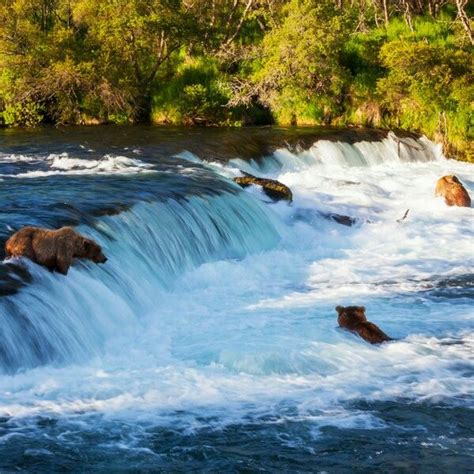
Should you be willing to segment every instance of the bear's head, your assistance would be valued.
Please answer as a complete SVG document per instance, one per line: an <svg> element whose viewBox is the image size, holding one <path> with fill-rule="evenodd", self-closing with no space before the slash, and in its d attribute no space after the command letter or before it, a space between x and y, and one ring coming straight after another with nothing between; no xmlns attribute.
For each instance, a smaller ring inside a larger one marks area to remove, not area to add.
<svg viewBox="0 0 474 474"><path fill-rule="evenodd" d="M450 184L458 185L461 184L458 178L454 175L449 175L445 177L446 181Z"/></svg>
<svg viewBox="0 0 474 474"><path fill-rule="evenodd" d="M367 321L365 314L365 307L361 306L350 306L346 307L338 306L337 305L336 310L338 314L338 320L339 326L343 327L347 329L352 330L362 323Z"/></svg>
<svg viewBox="0 0 474 474"><path fill-rule="evenodd" d="M102 252L102 249L100 245L91 240L86 238L82 238L81 247L78 257L86 258L91 260L96 263L104 263L108 260Z"/></svg>

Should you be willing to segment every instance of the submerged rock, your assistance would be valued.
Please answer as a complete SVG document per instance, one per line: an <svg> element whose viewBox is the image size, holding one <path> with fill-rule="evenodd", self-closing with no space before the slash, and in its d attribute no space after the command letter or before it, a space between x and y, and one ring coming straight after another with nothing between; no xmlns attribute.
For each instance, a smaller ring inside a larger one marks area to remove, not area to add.
<svg viewBox="0 0 474 474"><path fill-rule="evenodd" d="M56 271L62 274L67 274L69 268L74 258L81 258L91 260L96 263L105 263L107 259L103 254L100 246L94 241L84 237L70 227L63 227L57 230L51 230L34 227L25 227L11 236L5 244L5 249L7 257L25 257L47 268L51 271Z"/></svg>
<svg viewBox="0 0 474 474"><path fill-rule="evenodd" d="M452 175L441 177L437 182L435 190L435 195L444 197L445 202L448 206L471 207L471 199L467 191L457 177Z"/></svg>
<svg viewBox="0 0 474 474"><path fill-rule="evenodd" d="M293 199L292 191L285 185L279 181L265 178L259 178L247 173L244 173L246 176L234 178L234 182L245 188L251 185L256 185L261 186L266 195L272 199L276 201L281 200L286 200L291 202Z"/></svg>
<svg viewBox="0 0 474 474"><path fill-rule="evenodd" d="M22 287L32 282L32 277L28 270L24 267L23 267L9 263L4 263L0 262L0 297L14 295Z"/></svg>
<svg viewBox="0 0 474 474"><path fill-rule="evenodd" d="M384 333L378 326L368 321L365 315L365 307L361 306L351 306L345 307L337 306L336 310L338 313L338 323L340 327L347 329L358 334L363 339L372 344L376 344L392 340L391 338Z"/></svg>
<svg viewBox="0 0 474 474"><path fill-rule="evenodd" d="M297 221L302 221L307 223L311 225L318 225L320 218L338 223L338 224L343 225L350 227L359 224L368 223L372 223L372 221L364 220L350 216L338 214L330 212L325 212L313 209L296 209L294 213L292 214L292 218Z"/></svg>
<svg viewBox="0 0 474 474"><path fill-rule="evenodd" d="M350 227L357 223L358 221L357 219L346 215L334 214L326 214L325 217L330 219L342 225L348 226Z"/></svg>

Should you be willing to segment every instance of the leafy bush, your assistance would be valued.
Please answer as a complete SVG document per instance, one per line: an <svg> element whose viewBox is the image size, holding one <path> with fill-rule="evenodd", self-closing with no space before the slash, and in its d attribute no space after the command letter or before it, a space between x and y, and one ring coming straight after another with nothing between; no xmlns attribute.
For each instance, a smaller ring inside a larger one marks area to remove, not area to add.
<svg viewBox="0 0 474 474"><path fill-rule="evenodd" d="M200 58L183 63L173 78L158 85L153 97L153 103L152 114L154 121L168 123L180 123L200 125L213 125L230 123L232 119L232 111L226 107L230 92L226 85L226 78L217 68L217 64L211 60Z"/></svg>
<svg viewBox="0 0 474 474"><path fill-rule="evenodd" d="M39 9L37 0L7 0L0 3L0 124L6 126L33 126L43 122L62 124L115 122L120 123L147 121L207 125L264 124L270 123L307 125L320 124L398 127L421 132L443 143L447 153L472 160L474 87L473 68L473 2L427 0L422 2L363 0L344 2L340 0L225 0L184 2L180 0L43 0Z"/></svg>

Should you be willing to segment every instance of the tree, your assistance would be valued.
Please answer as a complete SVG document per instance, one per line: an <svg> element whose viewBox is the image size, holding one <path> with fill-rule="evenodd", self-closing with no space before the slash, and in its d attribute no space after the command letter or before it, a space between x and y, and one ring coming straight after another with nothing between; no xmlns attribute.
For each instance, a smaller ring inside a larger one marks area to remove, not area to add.
<svg viewBox="0 0 474 474"><path fill-rule="evenodd" d="M63 0L43 0L39 10L36 0L8 0L3 2L0 11L0 63L3 79L0 83L0 97L8 117L7 123L32 124L41 120L47 120L59 123L76 123L82 121L84 104L88 104L97 113L99 108L104 113L127 108L126 92L114 87L105 75L101 75L97 65L97 45L91 42L86 29L74 22L70 2Z"/></svg>
<svg viewBox="0 0 474 474"><path fill-rule="evenodd" d="M254 65L255 69L251 84L244 87L246 98L256 95L262 103L270 107L285 122L303 121L310 118L330 123L334 115L341 114L348 74L339 62L345 36L349 31L348 19L343 13L335 10L333 2L326 0L315 2L308 0L292 0L284 8L282 22L265 36L260 51L261 59L257 59Z"/></svg>
<svg viewBox="0 0 474 474"><path fill-rule="evenodd" d="M91 0L80 0L74 7L73 16L76 23L87 30L87 35L97 48L97 64L103 75L113 84L126 91L131 100L136 121L149 121L153 85L161 69L174 56L178 55L181 48L197 36L196 25L191 15L180 0L105 0L98 2Z"/></svg>
<svg viewBox="0 0 474 474"><path fill-rule="evenodd" d="M415 41L398 40L385 43L380 54L382 62L388 71L386 77L378 81L377 88L385 106L401 127L424 131L443 142L447 152L453 151L452 145L459 149L464 147L466 139L472 141L474 133L472 121L472 105L474 101L474 72L472 56L468 51L446 47L447 45L432 45L424 41Z"/></svg>
<svg viewBox="0 0 474 474"><path fill-rule="evenodd" d="M471 20L468 16L466 12L466 8L469 0L455 0L456 5L459 19L462 25L465 30L470 41L471 45L474 45L474 37L471 25Z"/></svg>

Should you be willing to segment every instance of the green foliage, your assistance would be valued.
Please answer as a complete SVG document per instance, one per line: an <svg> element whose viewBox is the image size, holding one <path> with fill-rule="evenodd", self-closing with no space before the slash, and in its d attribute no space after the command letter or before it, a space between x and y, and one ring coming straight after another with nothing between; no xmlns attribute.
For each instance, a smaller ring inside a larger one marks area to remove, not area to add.
<svg viewBox="0 0 474 474"><path fill-rule="evenodd" d="M213 125L229 123L233 116L226 107L230 94L224 76L219 72L215 61L200 58L183 63L178 69L173 78L165 81L156 88L153 98L152 116L155 122L168 123L180 123L200 125Z"/></svg>
<svg viewBox="0 0 474 474"><path fill-rule="evenodd" d="M292 0L285 7L281 23L267 34L263 41L261 59L255 63L255 71L252 79L261 101L272 109L280 121L289 123L297 120L301 122L329 120L332 116L340 113L348 78L348 72L339 60L349 25L348 18L334 9L334 2L327 0L316 2L309 0Z"/></svg>
<svg viewBox="0 0 474 474"><path fill-rule="evenodd" d="M343 60L353 76L351 83L351 106L346 114L353 123L373 124L418 131L444 143L445 151L472 159L473 121L473 106L474 102L472 48L467 45L446 14L441 14L436 21L426 16L415 18L412 31L402 19L394 18L386 28L379 28L355 35L346 43ZM372 120L377 106L377 120Z"/></svg>
<svg viewBox="0 0 474 474"><path fill-rule="evenodd" d="M381 61L388 71L377 83L377 90L390 116L390 124L398 123L402 128L416 129L427 134L468 153L468 142L473 139L472 110L474 100L472 52L455 47L454 38L446 37L442 42L436 34L433 43L418 39L418 35L413 35L409 39L389 41L381 47L380 56Z"/></svg>
<svg viewBox="0 0 474 474"><path fill-rule="evenodd" d="M59 124L146 121L196 125L279 124L350 124L416 130L444 143L446 152L472 160L474 87L472 46L473 38L472 5L454 1L362 0L232 0L100 0L0 0L0 126L33 126L46 122Z"/></svg>
<svg viewBox="0 0 474 474"><path fill-rule="evenodd" d="M37 103L30 101L26 101L23 103L5 103L2 114L2 118L4 125L18 127L33 127L41 123L43 117L42 116L39 105Z"/></svg>

